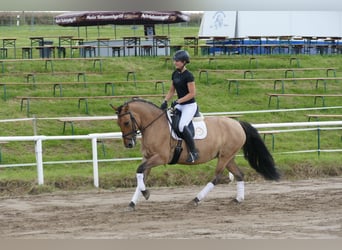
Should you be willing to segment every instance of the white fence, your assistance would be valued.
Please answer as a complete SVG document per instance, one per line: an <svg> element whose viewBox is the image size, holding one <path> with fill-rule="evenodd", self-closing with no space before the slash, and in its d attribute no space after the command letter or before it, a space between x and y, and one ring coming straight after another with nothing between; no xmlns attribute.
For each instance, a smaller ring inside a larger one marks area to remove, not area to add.
<svg viewBox="0 0 342 250"><path fill-rule="evenodd" d="M99 180L98 163L100 162L130 160L139 160L142 158L127 158L121 159L119 158L102 160L98 159L97 140L102 139L121 139L122 137L121 131L116 133L107 133L83 135L63 136L45 136L41 135L33 136L4 136L0 137L0 142L4 141L8 142L13 141L31 141L35 142L36 163L20 164L0 164L0 167L37 166L38 180L38 184L40 185L44 184L44 175L43 166L49 164L81 163L88 163L92 162L93 170L94 186L99 188ZM92 144L92 160L72 161L65 161L43 162L43 141L48 141L51 140L91 140ZM316 130L316 131L332 129L342 129L341 127L333 127L342 125L342 121L327 121L323 122L305 122L283 123L252 124L256 129L269 128L277 128L310 127L310 128L279 130L277 132L303 131ZM334 149L330 152L341 152L342 149ZM318 133L318 145L320 140ZM322 150L318 147L317 151ZM301 153L305 151L297 151Z"/></svg>

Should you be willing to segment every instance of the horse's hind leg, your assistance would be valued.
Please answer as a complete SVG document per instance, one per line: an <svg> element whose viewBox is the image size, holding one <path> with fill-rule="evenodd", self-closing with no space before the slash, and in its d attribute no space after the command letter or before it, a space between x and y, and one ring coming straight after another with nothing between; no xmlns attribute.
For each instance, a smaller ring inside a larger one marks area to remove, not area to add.
<svg viewBox="0 0 342 250"><path fill-rule="evenodd" d="M238 202L242 202L244 199L244 175L240 169L238 167L233 158L227 165L226 167L230 173L231 172L233 174L237 182L237 195L234 201Z"/></svg>
<svg viewBox="0 0 342 250"><path fill-rule="evenodd" d="M197 194L196 198L191 201L191 204L197 206L200 201L204 199L204 198L219 182L221 178L227 162L227 160L220 158L218 161L217 166L215 172L215 178L210 182Z"/></svg>

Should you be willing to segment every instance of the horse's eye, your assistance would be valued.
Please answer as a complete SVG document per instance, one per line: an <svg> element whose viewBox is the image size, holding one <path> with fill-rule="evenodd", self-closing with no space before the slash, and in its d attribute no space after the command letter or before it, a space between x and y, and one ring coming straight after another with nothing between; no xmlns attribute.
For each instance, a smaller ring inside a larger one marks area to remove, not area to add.
<svg viewBox="0 0 342 250"><path fill-rule="evenodd" d="M129 121L127 121L123 123L125 124L123 125L128 126L129 125Z"/></svg>

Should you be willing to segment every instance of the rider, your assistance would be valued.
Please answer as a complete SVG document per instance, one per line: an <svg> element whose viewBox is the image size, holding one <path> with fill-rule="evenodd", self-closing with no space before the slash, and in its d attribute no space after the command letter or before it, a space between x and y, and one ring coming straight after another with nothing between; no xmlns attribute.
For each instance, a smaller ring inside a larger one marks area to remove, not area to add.
<svg viewBox="0 0 342 250"><path fill-rule="evenodd" d="M161 106L161 109L167 109L167 103L173 96L176 90L178 99L172 102L171 107L178 109L181 113L181 117L179 123L179 130L188 147L189 155L186 162L195 162L199 158L199 154L195 146L193 137L188 126L195 114L197 110L197 104L195 98L196 92L196 88L193 74L186 68L186 64L190 63L190 58L188 52L183 50L178 50L174 55L173 59L176 70L172 74L172 83L164 101Z"/></svg>

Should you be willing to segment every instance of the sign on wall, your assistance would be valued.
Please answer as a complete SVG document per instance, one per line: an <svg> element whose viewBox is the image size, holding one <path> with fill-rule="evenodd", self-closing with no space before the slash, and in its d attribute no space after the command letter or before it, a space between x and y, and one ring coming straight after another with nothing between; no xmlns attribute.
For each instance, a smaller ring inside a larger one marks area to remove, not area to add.
<svg viewBox="0 0 342 250"><path fill-rule="evenodd" d="M204 12L199 32L198 36L201 37L221 37L219 36L228 37L234 37L235 35L236 21L236 11L208 11Z"/></svg>

